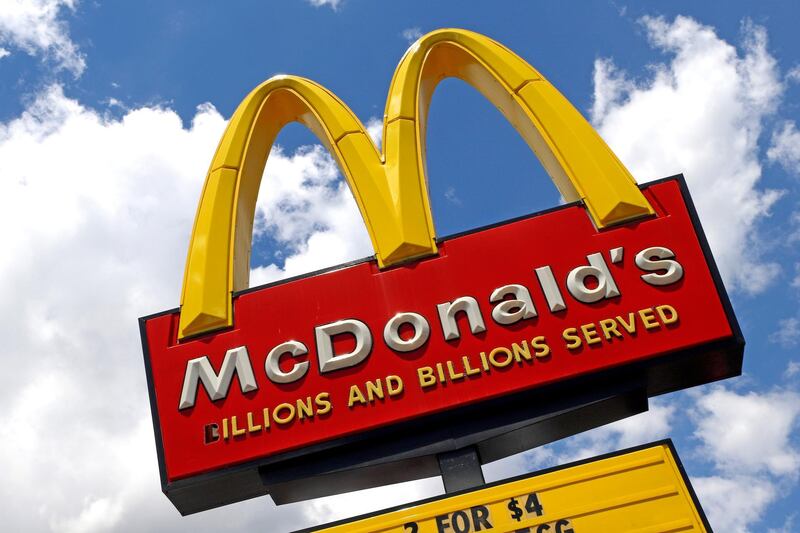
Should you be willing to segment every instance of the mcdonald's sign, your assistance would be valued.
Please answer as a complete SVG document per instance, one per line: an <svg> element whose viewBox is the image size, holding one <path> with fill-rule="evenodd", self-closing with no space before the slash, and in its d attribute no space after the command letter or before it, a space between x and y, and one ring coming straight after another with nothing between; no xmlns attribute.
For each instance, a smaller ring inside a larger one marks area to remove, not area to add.
<svg viewBox="0 0 800 533"><path fill-rule="evenodd" d="M163 489L182 514L195 512L267 493L280 503L439 474L434 455L474 444L484 463L647 409L648 397L740 374L744 342L681 175L640 186L578 111L536 70L502 45L482 35L462 30L439 30L422 37L405 53L393 77L386 106L382 151L378 150L355 115L329 89L295 75L271 78L249 94L234 113L213 158L202 192L188 253L180 308L139 319ZM441 239L435 235L425 175L425 130L428 107L438 81L455 76L473 85L505 115L535 152L567 202L547 211ZM332 152L352 190L374 245L375 257L260 287L248 288L250 242L259 182L271 146L279 130L292 120L307 125Z"/></svg>

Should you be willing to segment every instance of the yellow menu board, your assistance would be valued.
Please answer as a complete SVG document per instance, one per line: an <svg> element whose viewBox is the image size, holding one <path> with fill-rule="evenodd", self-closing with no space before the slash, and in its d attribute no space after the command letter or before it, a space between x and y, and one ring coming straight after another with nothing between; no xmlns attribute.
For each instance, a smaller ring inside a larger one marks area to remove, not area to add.
<svg viewBox="0 0 800 533"><path fill-rule="evenodd" d="M346 533L466 533L480 532L503 533L622 533L711 532L710 528L670 440L536 473L456 494L413 503L394 509L305 530L305 532Z"/></svg>

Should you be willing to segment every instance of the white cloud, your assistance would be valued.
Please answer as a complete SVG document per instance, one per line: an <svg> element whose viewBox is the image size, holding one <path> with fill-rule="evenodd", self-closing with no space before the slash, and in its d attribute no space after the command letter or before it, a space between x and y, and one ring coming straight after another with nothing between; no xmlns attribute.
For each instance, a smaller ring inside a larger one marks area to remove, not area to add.
<svg viewBox="0 0 800 533"><path fill-rule="evenodd" d="M43 93L19 118L0 124L0 234L5 251L0 256L0 335L4 339L3 360L14 371L0 373L0 456L0 510L4 530L74 532L114 531L253 530L268 515L275 530L287 530L333 517L326 506L302 504L276 507L263 498L182 519L159 489L156 457L136 317L177 305L185 252L202 182L225 122L211 105L201 106L187 128L175 112L161 108L132 109L117 120L78 104L55 85ZM303 250L316 250L311 239L305 245L302 230L323 239L332 230L339 237L358 233L339 219L361 221L348 191L336 182L332 163L316 148L293 154L273 153L267 169L287 176L267 176L265 187L273 192L261 206L288 220L280 234ZM316 218L283 211L268 198L326 203ZM401 488L397 497L415 497L420 489ZM314 226L319 223L332 225L326 230ZM338 260L329 254L319 262Z"/></svg>
<svg viewBox="0 0 800 533"><path fill-rule="evenodd" d="M770 146L767 152L768 159L773 162L777 162L788 172L800 176L800 131L798 131L795 123L790 121L785 121L782 126L773 133Z"/></svg>
<svg viewBox="0 0 800 533"><path fill-rule="evenodd" d="M790 438L800 419L800 395L791 391L774 391L760 394L755 392L741 394L722 387L713 387L709 393L697 397L697 404L691 415L696 425L695 435L702 443L701 450L720 472L736 475L754 475L767 472L773 476L786 476L795 477L800 471L800 450L793 445Z"/></svg>
<svg viewBox="0 0 800 533"><path fill-rule="evenodd" d="M0 7L0 43L20 49L33 56L40 56L54 62L57 67L71 72L77 77L85 70L85 60L78 47L70 38L67 25L61 17L64 9L75 11L77 0L10 0L2 3Z"/></svg>
<svg viewBox="0 0 800 533"><path fill-rule="evenodd" d="M790 390L777 389L762 393L753 392L741 393L716 385L703 392L694 391L688 394L696 404L688 413L695 426L694 435L701 442L694 455L714 465L715 475L691 478L698 496L715 530L737 533L745 533L764 518L769 505L788 492L797 481L800 470L800 451L795 442L796 430L800 421L800 394Z"/></svg>
<svg viewBox="0 0 800 533"><path fill-rule="evenodd" d="M0 59L1 59L10 55L11 53L10 51L5 48L1 47L0 48Z"/></svg>
<svg viewBox="0 0 800 533"><path fill-rule="evenodd" d="M315 7L330 6L335 12L339 8L343 1L344 0L307 0L309 4Z"/></svg>
<svg viewBox="0 0 800 533"><path fill-rule="evenodd" d="M444 196L447 201L455 205L462 205L462 200L458 195L456 190L454 186L450 186L444 191Z"/></svg>
<svg viewBox="0 0 800 533"><path fill-rule="evenodd" d="M692 482L704 510L714 530L729 533L749 533L751 525L758 522L762 517L767 506L777 498L777 489L769 482L759 478L744 476L726 477L710 476L693 478Z"/></svg>
<svg viewBox="0 0 800 533"><path fill-rule="evenodd" d="M5 295L0 307L0 331L8 341L4 349L4 361L14 361L15 372L0 374L0 400L6 406L0 416L0 465L6 481L0 488L4 526L11 530L96 531L131 519L131 499L162 503L146 495L158 490L152 439L135 324L137 315L176 305L181 266L179 249L185 249L193 211L208 158L196 156L211 153L225 123L212 108L200 109L188 131L174 112L158 109L137 109L118 121L109 121L65 97L59 86L52 87L38 98L19 119L0 125L0 221L5 252L0 259L0 283ZM36 490L21 490L35 483Z"/></svg>
<svg viewBox="0 0 800 533"><path fill-rule="evenodd" d="M380 149L382 141L383 125L383 119L379 117L371 117L365 125L367 132L370 136L377 147Z"/></svg>
<svg viewBox="0 0 800 533"><path fill-rule="evenodd" d="M255 231L256 239L266 236L275 240L288 250L288 257L281 256L282 261L255 261L260 264L251 271L250 285L254 286L324 268L374 254L371 242L353 196L346 182L342 180L336 163L320 145L303 147L287 158L280 149L274 150L269 160L257 203ZM383 120L372 116L364 126L376 145L380 146L383 127Z"/></svg>
<svg viewBox="0 0 800 533"><path fill-rule="evenodd" d="M789 223L790 225L787 234L785 243L792 245L800 240L800 211L794 211L789 218ZM797 271L800 275L800 264L797 264L798 269Z"/></svg>
<svg viewBox="0 0 800 533"><path fill-rule="evenodd" d="M795 346L800 342L800 320L796 317L789 317L789 318L778 320L778 329L770 335L769 340L772 342L777 343L787 348Z"/></svg>
<svg viewBox="0 0 800 533"><path fill-rule="evenodd" d="M359 515L433 496L444 492L441 478L437 477L424 480L397 484L361 491L352 492L311 501L308 505L308 511L315 523L326 521L331 521Z"/></svg>
<svg viewBox="0 0 800 533"><path fill-rule="evenodd" d="M800 82L800 65L796 65L788 71L787 76L786 74L786 79L793 82Z"/></svg>
<svg viewBox="0 0 800 533"><path fill-rule="evenodd" d="M595 87L592 117L599 131L640 182L644 182L681 172L685 175L716 258L726 282L730 287L753 293L763 290L778 274L778 265L763 260L759 255L757 228L781 193L758 187L762 169L758 159L758 143L764 118L774 112L782 94L783 87L775 60L768 52L766 32L763 28L749 24L743 26L743 42L738 49L720 38L713 29L690 18L680 16L671 21L660 18L643 18L642 23L653 46L669 56L668 62L651 64L649 78L632 80L609 59L598 59L595 64Z"/></svg>
<svg viewBox="0 0 800 533"><path fill-rule="evenodd" d="M423 34L420 27L416 26L414 27L410 27L403 30L400 35L404 39L410 43L412 43L419 39Z"/></svg>
<svg viewBox="0 0 800 533"><path fill-rule="evenodd" d="M336 164L321 146L303 148L290 157L285 157L279 149L270 156L257 204L255 232L257 243L259 237L266 236L276 240L290 252L283 265L268 262L252 269L250 285L255 286L272 281L305 273L373 254L372 245L350 189L339 176Z"/></svg>
<svg viewBox="0 0 800 533"><path fill-rule="evenodd" d="M795 521L797 517L797 513L793 513L786 517L782 526L778 529L774 528L770 528L767 533L792 533L796 531L795 525Z"/></svg>
<svg viewBox="0 0 800 533"><path fill-rule="evenodd" d="M800 361L789 361L786 369L784 373L784 378L788 379L792 378L800 373Z"/></svg>

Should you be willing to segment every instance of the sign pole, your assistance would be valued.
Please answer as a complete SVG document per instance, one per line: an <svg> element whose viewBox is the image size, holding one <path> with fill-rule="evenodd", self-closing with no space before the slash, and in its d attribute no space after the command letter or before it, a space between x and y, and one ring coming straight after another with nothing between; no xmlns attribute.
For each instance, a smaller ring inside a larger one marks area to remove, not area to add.
<svg viewBox="0 0 800 533"><path fill-rule="evenodd" d="M485 481L477 448L474 446L464 448L449 452L438 454L437 457L445 491L448 494L468 489L479 487L485 484Z"/></svg>

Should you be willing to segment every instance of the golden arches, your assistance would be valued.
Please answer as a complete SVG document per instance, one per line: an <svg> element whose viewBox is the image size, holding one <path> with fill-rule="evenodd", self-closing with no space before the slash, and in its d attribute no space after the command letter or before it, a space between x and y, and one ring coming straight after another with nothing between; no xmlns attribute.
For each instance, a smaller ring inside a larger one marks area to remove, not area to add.
<svg viewBox="0 0 800 533"><path fill-rule="evenodd" d="M429 101L438 82L447 77L457 77L472 85L497 106L526 140L567 200L583 199L597 227L603 227L653 212L630 174L579 112L548 82L522 59L486 36L463 30L438 30L423 37L408 50L395 72L387 102L381 155L353 112L330 91L310 80L292 76L277 76L260 85L243 100L231 119L212 162L200 200L187 259L181 303L179 338L232 325L232 292L247 287L253 218L262 172L273 141L283 126L292 121L303 123L323 142L337 161L355 197L373 244L381 268L436 251L435 236L425 171L425 130Z"/></svg>
<svg viewBox="0 0 800 533"><path fill-rule="evenodd" d="M435 88L442 79L456 77L473 86L500 110L531 147L567 202L581 199L585 202L596 225L601 228L653 212L639 191L634 179L593 128L559 91L528 63L500 44L480 34L460 29L445 29L432 32L419 39L404 56L395 72L386 106L384 132L387 145L391 145L395 134L398 142L411 146L418 151L412 161L418 165L419 180L425 180L425 133L428 107ZM401 126L404 122L413 123L414 138Z"/></svg>

